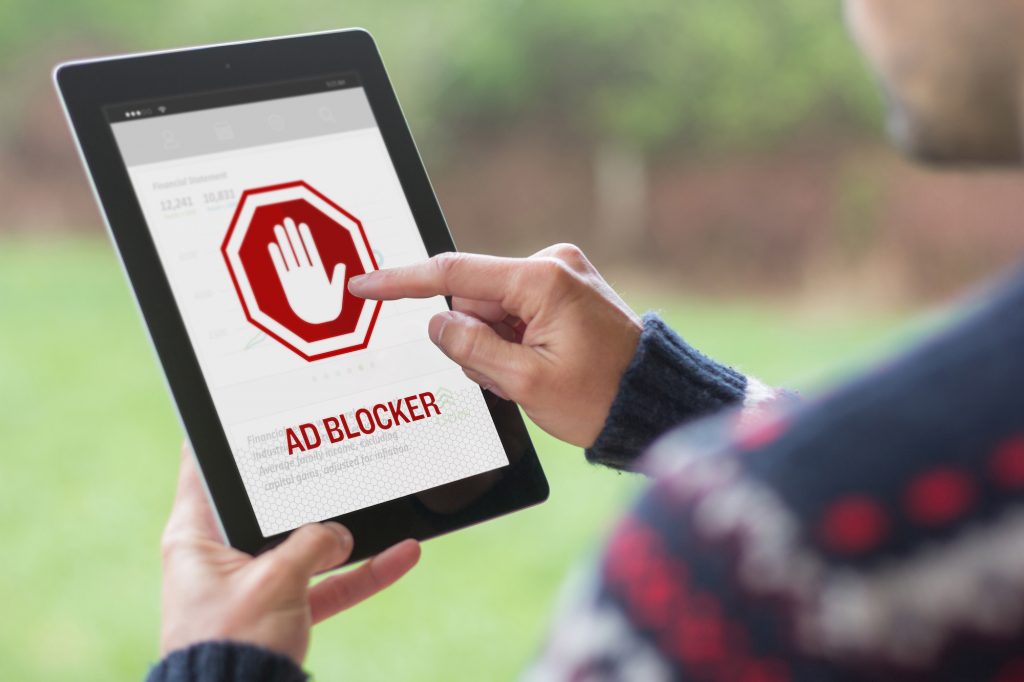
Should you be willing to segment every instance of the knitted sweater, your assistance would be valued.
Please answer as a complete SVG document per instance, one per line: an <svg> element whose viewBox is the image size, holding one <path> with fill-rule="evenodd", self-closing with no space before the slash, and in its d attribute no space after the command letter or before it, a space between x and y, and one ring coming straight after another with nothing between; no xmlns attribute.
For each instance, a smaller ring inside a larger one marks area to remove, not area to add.
<svg viewBox="0 0 1024 682"><path fill-rule="evenodd" d="M586 456L593 461L647 473L653 481L611 535L600 556L575 583L541 653L524 677L528 680L705 680L742 681L902 679L1024 681L1024 398L1024 271L979 303L951 329L830 394L800 405L697 353L656 319L648 315L638 351L624 377L606 426ZM150 672L152 681L244 679L239 670L269 653L241 644L201 644L168 657ZM298 668L276 658L262 681L302 679ZM228 648L237 666L199 664L211 647ZM716 412L717 416L670 431L673 426Z"/></svg>

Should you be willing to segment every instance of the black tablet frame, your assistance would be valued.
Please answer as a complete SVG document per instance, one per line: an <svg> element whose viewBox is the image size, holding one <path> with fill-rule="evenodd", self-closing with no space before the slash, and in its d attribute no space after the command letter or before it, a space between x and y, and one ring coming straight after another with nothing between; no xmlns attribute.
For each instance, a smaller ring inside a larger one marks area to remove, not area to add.
<svg viewBox="0 0 1024 682"><path fill-rule="evenodd" d="M452 238L372 36L361 28L69 63L56 67L54 77L82 157L109 230L130 281L226 537L230 545L255 555L282 541L289 533L263 537L205 380L104 110L111 105L299 79L323 73L355 72L359 75L429 255L455 250ZM510 463L506 467L345 514L334 519L349 527L357 541L350 562L362 560L405 538L427 539L545 501L549 488L517 406L483 392Z"/></svg>

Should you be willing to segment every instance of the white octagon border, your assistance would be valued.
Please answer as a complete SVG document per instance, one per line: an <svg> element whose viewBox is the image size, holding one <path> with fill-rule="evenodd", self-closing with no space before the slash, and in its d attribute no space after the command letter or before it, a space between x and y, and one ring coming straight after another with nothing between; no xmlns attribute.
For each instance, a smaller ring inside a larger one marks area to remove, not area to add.
<svg viewBox="0 0 1024 682"><path fill-rule="evenodd" d="M234 278L252 320L278 336L310 361L315 356L334 353L348 347L363 344L370 329L378 304L368 300L364 305L355 329L349 333L312 342L306 341L261 310L248 280L248 275L240 258L240 250L252 218L259 207L298 199L305 200L349 232L365 272L376 270L359 225L305 185L298 184L290 186L262 191L258 190L244 197L242 206L235 220L231 234L225 247L225 254L234 273Z"/></svg>

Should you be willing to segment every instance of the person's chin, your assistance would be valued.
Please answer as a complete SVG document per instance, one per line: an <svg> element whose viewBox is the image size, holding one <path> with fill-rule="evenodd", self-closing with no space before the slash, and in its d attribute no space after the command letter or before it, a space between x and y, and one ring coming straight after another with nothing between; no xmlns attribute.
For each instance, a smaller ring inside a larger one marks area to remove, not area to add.
<svg viewBox="0 0 1024 682"><path fill-rule="evenodd" d="M958 135L951 132L943 133L915 124L901 112L891 112L888 121L888 133L893 144L908 157L920 163L932 166L951 168L969 168L983 166L1018 166L1023 161L1019 144L987 139L975 139L968 135Z"/></svg>

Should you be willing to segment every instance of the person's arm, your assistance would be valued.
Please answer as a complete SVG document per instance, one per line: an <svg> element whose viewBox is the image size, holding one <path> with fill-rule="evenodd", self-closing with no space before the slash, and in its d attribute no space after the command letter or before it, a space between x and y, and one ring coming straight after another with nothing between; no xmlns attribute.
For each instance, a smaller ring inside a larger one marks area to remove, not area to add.
<svg viewBox="0 0 1024 682"><path fill-rule="evenodd" d="M517 402L537 425L555 437L585 448L590 461L630 470L645 447L669 428L727 407L743 404L752 407L775 396L774 392L737 371L716 362L692 348L653 314L641 319L614 291L577 247L560 243L523 260L448 252L416 264L371 273L350 279L349 288L354 295L373 299L422 298L442 295L453 296L453 311L436 314L429 324L430 338L476 382L497 395Z"/></svg>
<svg viewBox="0 0 1024 682"><path fill-rule="evenodd" d="M591 446L585 449L588 461L626 470L635 470L642 454L655 439L675 427L724 409L742 407L746 413L755 413L779 397L781 393L748 376L705 355L690 345L652 312L643 317L643 331L636 351L624 374L601 431Z"/></svg>
<svg viewBox="0 0 1024 682"><path fill-rule="evenodd" d="M415 565L419 557L419 543L407 539L354 569L330 576L310 587L311 577L344 563L353 549L353 535L338 523L309 524L295 531L281 544L256 558L223 544L190 453L183 449L177 496L163 538L163 606L160 649L163 659L149 671L148 682L293 682L307 679L300 666L306 654L311 626L349 608L391 585Z"/></svg>
<svg viewBox="0 0 1024 682"><path fill-rule="evenodd" d="M653 446L642 465L655 481L616 527L587 574L565 602L540 657L525 678L531 682L573 679L862 680L1004 681L1024 679L1024 581L1020 565L1024 540L1024 417L1020 397L1024 368L1024 271L1015 284L942 335L807 404L770 411L758 424L743 424L725 414L672 432Z"/></svg>

